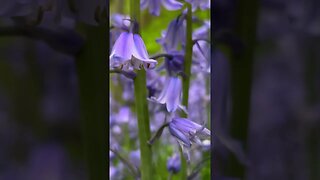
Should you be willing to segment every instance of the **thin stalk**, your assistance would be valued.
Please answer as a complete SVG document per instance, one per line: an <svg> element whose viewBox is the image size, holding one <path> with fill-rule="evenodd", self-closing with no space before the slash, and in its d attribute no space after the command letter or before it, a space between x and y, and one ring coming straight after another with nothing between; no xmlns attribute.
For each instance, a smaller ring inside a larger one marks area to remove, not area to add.
<svg viewBox="0 0 320 180"><path fill-rule="evenodd" d="M152 179L152 154L151 147L148 143L148 141L151 137L149 121L149 115L147 103L146 79L146 72L143 70L141 70L137 72L137 76L134 81L135 103L136 110L138 122L138 133L140 145L141 161L141 179L144 180L148 180Z"/></svg>
<svg viewBox="0 0 320 180"><path fill-rule="evenodd" d="M184 156L184 154L181 146L179 146L180 155L181 159L180 157L181 165L181 170L179 174L181 180L186 180L188 176L187 173L187 162Z"/></svg>
<svg viewBox="0 0 320 180"><path fill-rule="evenodd" d="M154 178L154 174L152 172L152 153L151 146L147 143L151 136L149 120L149 115L147 101L146 75L146 71L142 69L137 71L137 75L134 81L135 104L138 123L138 134L140 145L141 161L141 165L140 169L141 173L141 180L149 180ZM131 19L135 20L140 26L140 0L130 0L130 11Z"/></svg>
<svg viewBox="0 0 320 180"><path fill-rule="evenodd" d="M183 78L183 92L182 103L187 109L188 105L189 89L191 72L192 56L192 48L193 44L192 37L192 8L191 4L187 3L187 7L188 11L187 10L186 25L186 44L185 55L184 72L186 76L187 77ZM185 114L182 116L186 117L187 115Z"/></svg>
<svg viewBox="0 0 320 180"><path fill-rule="evenodd" d="M186 44L185 55L184 72L185 76L182 80L183 85L182 104L184 106L188 109L188 105L189 89L191 73L192 55L192 48L193 44L192 37L192 8L191 4L187 3L186 4L187 8L186 25ZM183 180L187 179L187 163L185 158L184 158L182 150L180 149L181 164L181 168L180 177ZM181 116L183 117L187 117L187 113L182 112Z"/></svg>

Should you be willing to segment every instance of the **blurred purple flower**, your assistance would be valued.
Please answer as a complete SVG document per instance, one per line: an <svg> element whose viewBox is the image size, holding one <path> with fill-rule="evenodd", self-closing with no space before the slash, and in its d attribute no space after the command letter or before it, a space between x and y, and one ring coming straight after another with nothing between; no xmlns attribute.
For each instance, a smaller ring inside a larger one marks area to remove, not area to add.
<svg viewBox="0 0 320 180"><path fill-rule="evenodd" d="M140 157L140 150L138 149L139 150L131 151L129 155L130 162L136 166L138 169L140 166L140 160L141 162Z"/></svg>
<svg viewBox="0 0 320 180"><path fill-rule="evenodd" d="M211 28L210 21L208 20L206 20L201 27L198 28L192 33L193 39L202 38L206 38L210 39L208 37L210 33L210 26Z"/></svg>
<svg viewBox="0 0 320 180"><path fill-rule="evenodd" d="M177 10L182 8L183 6L183 4L175 0L141 0L140 5L142 10L147 9L145 8L149 7L149 13L155 16L159 16L160 15L160 11L161 7L160 6L160 1L164 7L168 10Z"/></svg>
<svg viewBox="0 0 320 180"><path fill-rule="evenodd" d="M115 157L115 154L111 151L109 149L109 158L111 162Z"/></svg>
<svg viewBox="0 0 320 180"><path fill-rule="evenodd" d="M166 104L167 111L170 112L174 112L179 106L181 107L180 103L181 99L182 84L181 80L177 77L169 77L167 79L164 87L158 98L156 99L153 97L151 97L151 100L155 101L158 103L162 104Z"/></svg>
<svg viewBox="0 0 320 180"><path fill-rule="evenodd" d="M134 119L131 117L134 115L132 115L130 107L126 106L121 106L123 107L120 107L119 111L116 117L116 120L118 124L128 123L130 119Z"/></svg>
<svg viewBox="0 0 320 180"><path fill-rule="evenodd" d="M68 179L68 173L67 168L69 159L68 158L65 149L61 146L57 144L52 143L49 144L45 144L33 149L33 150L30 155L28 163L26 164L27 170L26 168L27 173L25 174L24 179L32 179L36 180L45 179L64 179L64 178Z"/></svg>
<svg viewBox="0 0 320 180"><path fill-rule="evenodd" d="M116 41L111 52L110 59L111 67L118 68L122 69L124 66L127 70L132 67L139 70L143 67L145 69L151 69L155 67L157 63L157 61L153 59L150 59L143 41L140 35L131 33L129 32L122 32L118 39Z"/></svg>
<svg viewBox="0 0 320 180"><path fill-rule="evenodd" d="M126 19L130 19L130 17L126 15L118 14L113 14L110 19L111 21L111 25L115 27L113 28L111 28L109 32L110 36L110 44L109 48L112 48L115 42L118 38L124 29L124 31L129 31L131 23L130 20L124 20ZM109 50L112 51L112 49Z"/></svg>
<svg viewBox="0 0 320 180"><path fill-rule="evenodd" d="M121 29L123 29L129 31L129 30L131 23L129 19L130 19L130 16L126 15L118 14L113 14L111 17L111 24L115 27Z"/></svg>
<svg viewBox="0 0 320 180"><path fill-rule="evenodd" d="M211 53L210 52L210 45L208 42L204 41L197 41L193 47L192 61L196 65L191 68L197 72L201 72L210 73L210 62L211 64L210 57Z"/></svg>
<svg viewBox="0 0 320 180"><path fill-rule="evenodd" d="M202 10L210 9L210 0L184 0L187 2L191 4L192 6L192 10L195 11L198 7Z"/></svg>
<svg viewBox="0 0 320 180"><path fill-rule="evenodd" d="M207 108L210 102L210 94L208 89L206 88L207 84L205 80L203 79L207 79L210 75L210 74L195 72L195 76L193 80L190 83L189 94L189 98L188 102L189 106L188 108L193 110L189 112L188 118L196 120L201 120L196 122L198 122L198 123L202 120L208 119L208 117Z"/></svg>
<svg viewBox="0 0 320 180"><path fill-rule="evenodd" d="M181 167L181 163L179 154L174 154L174 155L170 157L167 161L167 169L168 171L173 173L177 173L179 172Z"/></svg>
<svg viewBox="0 0 320 180"><path fill-rule="evenodd" d="M192 68L197 72L201 71L202 72L210 73L210 54L211 56L210 49L210 43L206 40L209 40L210 22L211 21L204 21L204 25L194 31L192 35L195 42L195 44L193 46L193 63L197 65L198 66L193 66Z"/></svg>
<svg viewBox="0 0 320 180"><path fill-rule="evenodd" d="M119 179L120 171L120 170L115 167L111 165L109 165L109 178L112 180Z"/></svg>

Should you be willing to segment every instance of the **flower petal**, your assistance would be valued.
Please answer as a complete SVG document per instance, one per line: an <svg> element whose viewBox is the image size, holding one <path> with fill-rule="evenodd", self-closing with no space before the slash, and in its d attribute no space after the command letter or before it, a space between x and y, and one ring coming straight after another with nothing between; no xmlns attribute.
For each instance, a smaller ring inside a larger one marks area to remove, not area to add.
<svg viewBox="0 0 320 180"><path fill-rule="evenodd" d="M149 0L141 0L140 2L140 6L141 10L142 10L146 9L149 3Z"/></svg>
<svg viewBox="0 0 320 180"><path fill-rule="evenodd" d="M210 0L201 0L200 5L199 5L201 10L211 9L210 8Z"/></svg>
<svg viewBox="0 0 320 180"><path fill-rule="evenodd" d="M167 170L174 173L178 173L180 171L181 167L181 162L179 154L174 154L173 156L168 159L167 164Z"/></svg>
<svg viewBox="0 0 320 180"><path fill-rule="evenodd" d="M173 112L177 109L179 104L180 104L180 100L181 94L182 84L181 80L177 77L171 77L170 80L167 92L166 103L166 105L168 112Z"/></svg>
<svg viewBox="0 0 320 180"><path fill-rule="evenodd" d="M132 59L132 63L135 69L141 69L141 67L144 67L144 69L151 69L155 67L157 63L157 61L152 59L149 59L149 55L148 54L144 43L140 35L136 34L133 36L134 42L134 47L130 47L132 48L132 53L133 57Z"/></svg>
<svg viewBox="0 0 320 180"><path fill-rule="evenodd" d="M119 37L116 41L111 52L110 59L112 66L113 67L120 65L126 61L130 60L131 58L132 52L132 48L134 44L133 39L133 35L132 33L124 32L122 33L121 33Z"/></svg>
<svg viewBox="0 0 320 180"><path fill-rule="evenodd" d="M170 85L170 78L167 78L166 82L165 83L164 87L159 96L157 99L157 100L160 104L164 104L166 103L166 99L169 83Z"/></svg>
<svg viewBox="0 0 320 180"><path fill-rule="evenodd" d="M172 123L176 125L178 129L185 133L187 133L191 136L198 136L202 138L209 138L211 133L210 134L210 130L209 130L202 125L200 125L188 119L184 118L173 118Z"/></svg>
<svg viewBox="0 0 320 180"><path fill-rule="evenodd" d="M185 134L184 134L179 130L175 124L171 123L169 123L169 131L171 134L172 135L175 137L187 147L191 147L191 143L190 141Z"/></svg>
<svg viewBox="0 0 320 180"><path fill-rule="evenodd" d="M164 7L168 10L177 10L182 8L183 6L183 4L177 1L173 0L162 0L162 3Z"/></svg>
<svg viewBox="0 0 320 180"><path fill-rule="evenodd" d="M160 0L149 0L149 13L155 16L159 16L160 14Z"/></svg>

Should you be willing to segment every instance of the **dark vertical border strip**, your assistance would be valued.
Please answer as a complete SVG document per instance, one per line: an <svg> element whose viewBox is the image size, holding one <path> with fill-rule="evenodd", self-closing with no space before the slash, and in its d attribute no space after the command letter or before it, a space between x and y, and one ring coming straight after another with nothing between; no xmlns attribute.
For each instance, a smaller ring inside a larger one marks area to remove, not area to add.
<svg viewBox="0 0 320 180"><path fill-rule="evenodd" d="M102 15L106 17L109 11L106 3L104 3L102 10L97 12L99 23L99 25L90 25L83 23L78 23L78 28L83 34L85 38L85 43L79 54L76 57L76 65L78 77L80 96L81 119L84 145L84 153L88 174L88 180L103 180L109 178L108 169L109 156L108 153L108 139L109 119L108 115L109 105L108 101L109 97L108 59L107 61L108 54L109 38L108 27L109 17L107 20L99 19Z"/></svg>

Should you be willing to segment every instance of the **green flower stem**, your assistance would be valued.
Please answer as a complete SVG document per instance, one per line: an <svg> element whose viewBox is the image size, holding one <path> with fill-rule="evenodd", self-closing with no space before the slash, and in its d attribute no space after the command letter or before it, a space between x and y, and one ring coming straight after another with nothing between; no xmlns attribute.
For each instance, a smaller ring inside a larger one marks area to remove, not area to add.
<svg viewBox="0 0 320 180"><path fill-rule="evenodd" d="M108 116L106 112L108 107L109 99L107 91L108 80L107 71L108 69L106 61L107 53L107 40L106 36L108 32L106 26L92 26L84 24L80 24L79 28L84 31L86 41L82 50L76 57L76 64L80 93L80 99L81 117L83 134L84 150L88 171L88 179L92 180L105 179L109 178L107 169L108 167L107 161L108 155L107 141L108 143L107 135L107 131Z"/></svg>
<svg viewBox="0 0 320 180"><path fill-rule="evenodd" d="M188 175L187 174L187 162L184 156L181 146L180 145L179 151L180 149L180 154L181 166L181 170L179 174L181 180L186 180Z"/></svg>
<svg viewBox="0 0 320 180"><path fill-rule="evenodd" d="M242 143L245 150L247 149L247 138L249 123L250 104L251 88L252 72L252 68L254 57L254 53L256 37L256 25L258 14L258 1L242 0L244 1L238 2L236 11L237 13L235 22L237 22L235 29L237 35L245 44L245 49L240 53L235 54L235 53L232 54L231 69L232 104L231 127L230 132L232 137ZM231 155L227 162L226 175L229 176L237 177L241 179L245 179L246 167L240 163L234 155Z"/></svg>
<svg viewBox="0 0 320 180"><path fill-rule="evenodd" d="M192 8L191 4L187 3L186 3L188 11L187 10L186 25L186 44L185 55L184 72L186 76L187 77L184 77L182 82L183 84L182 105L184 105L187 109L188 105L189 89L191 72L192 56L192 48L193 44L192 37ZM184 113L183 116L186 117L188 116Z"/></svg>
<svg viewBox="0 0 320 180"><path fill-rule="evenodd" d="M140 26L140 0L130 0L130 15L131 19L136 21Z"/></svg>
<svg viewBox="0 0 320 180"><path fill-rule="evenodd" d="M187 108L188 108L188 104L189 90L191 73L192 55L192 48L193 44L192 37L192 8L191 4L187 3L186 2L187 10L188 8L186 19L186 42L185 57L184 70L185 76L182 80L183 85L182 104L183 105ZM183 180L187 179L187 163L185 158L184 158L182 150L180 150L181 163L181 167L180 178ZM183 117L187 117L187 113L182 112L181 116Z"/></svg>
<svg viewBox="0 0 320 180"><path fill-rule="evenodd" d="M147 103L146 74L145 70L141 70L137 72L137 76L134 81L135 103L136 110L138 122L138 133L140 145L141 161L141 179L144 180L148 180L152 179L153 176L152 171L152 155L151 146L147 143L151 136L149 121L149 115Z"/></svg>
<svg viewBox="0 0 320 180"><path fill-rule="evenodd" d="M154 179L155 176L152 171L152 153L151 146L147 143L151 136L150 129L149 116L147 100L146 76L146 71L142 69L137 71L137 75L134 80L135 105L138 123L138 133L140 145L141 163L140 169L141 173L141 180L149 180ZM130 11L131 19L135 20L140 26L140 0L130 0Z"/></svg>

